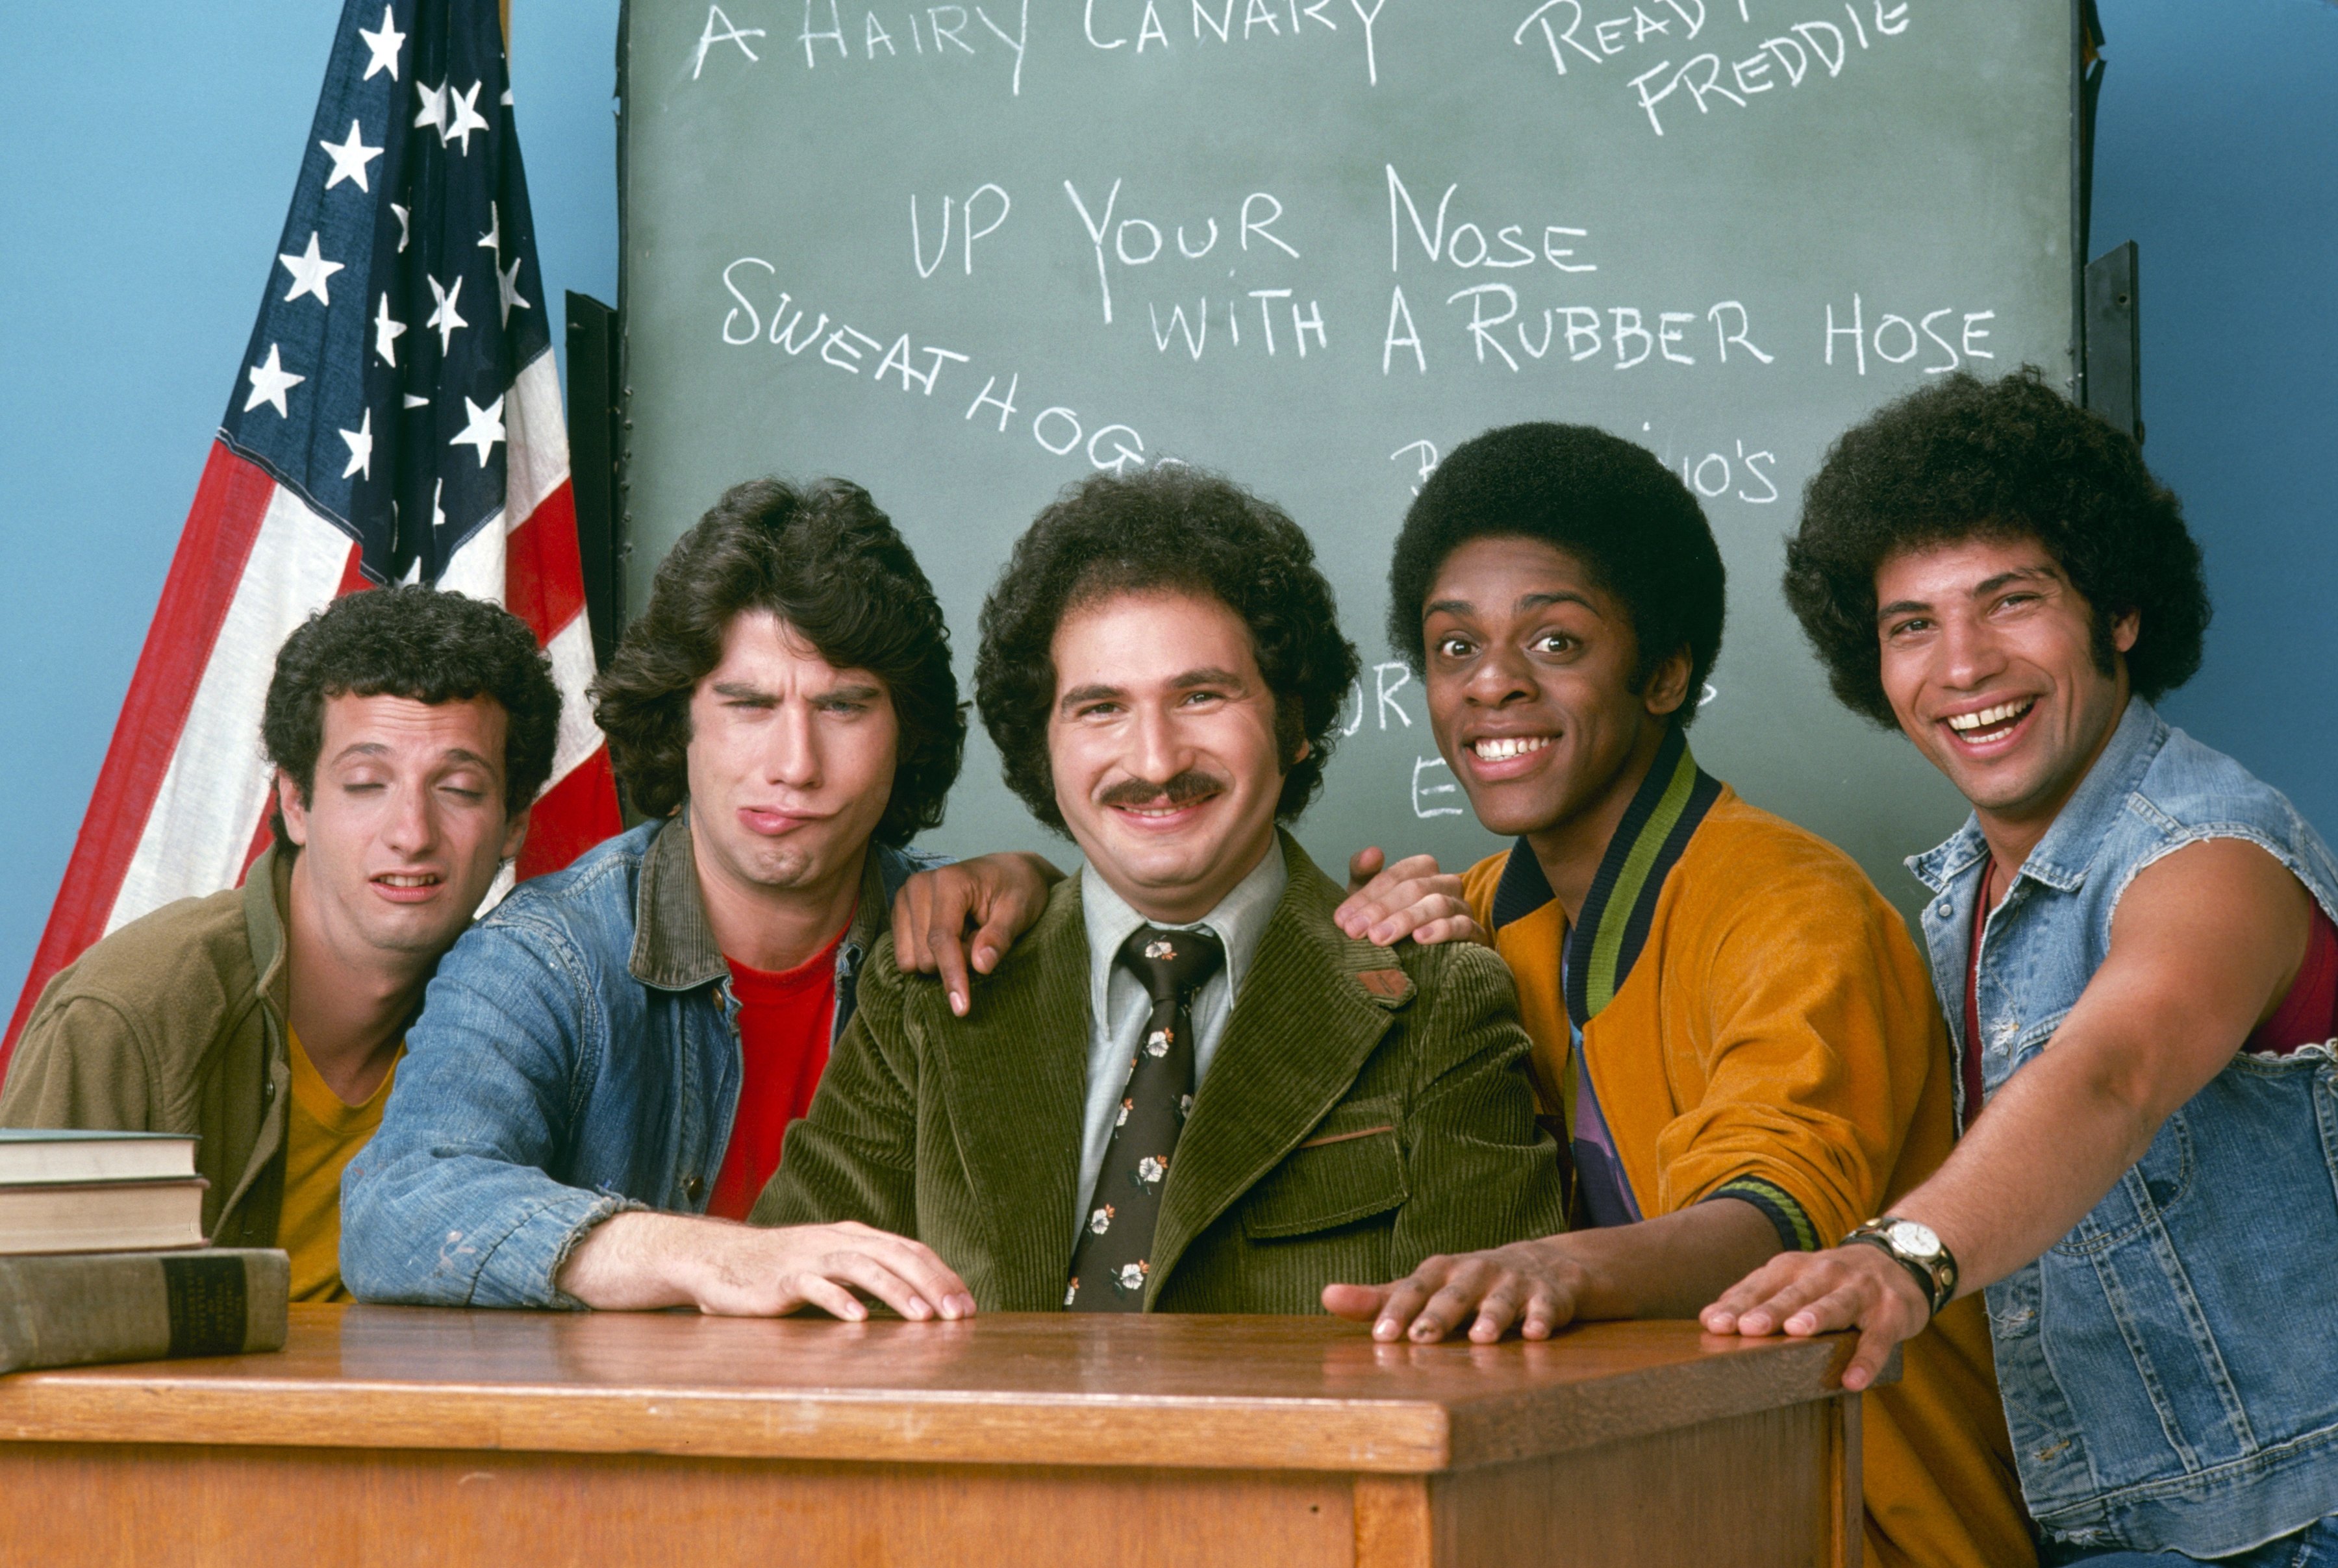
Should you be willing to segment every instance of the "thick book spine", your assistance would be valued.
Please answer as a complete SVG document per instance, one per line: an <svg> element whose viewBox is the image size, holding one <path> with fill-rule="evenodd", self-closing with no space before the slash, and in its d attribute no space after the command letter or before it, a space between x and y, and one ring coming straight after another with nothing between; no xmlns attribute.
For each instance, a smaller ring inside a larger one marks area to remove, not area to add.
<svg viewBox="0 0 2338 1568"><path fill-rule="evenodd" d="M0 1257L0 1373L34 1368L280 1349L286 1339L289 1294L289 1258L282 1250L210 1249L182 1251Z"/></svg>

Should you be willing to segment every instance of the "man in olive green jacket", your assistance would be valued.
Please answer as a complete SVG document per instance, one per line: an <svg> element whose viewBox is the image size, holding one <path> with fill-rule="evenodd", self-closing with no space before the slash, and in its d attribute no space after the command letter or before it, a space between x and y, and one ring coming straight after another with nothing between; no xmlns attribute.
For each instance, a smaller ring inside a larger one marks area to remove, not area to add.
<svg viewBox="0 0 2338 1568"><path fill-rule="evenodd" d="M275 769L271 846L251 864L243 887L165 905L116 929L49 981L16 1043L0 1098L0 1125L196 1133L206 1235L218 1246L280 1246L292 1255L295 1298L342 1296L338 1263L339 1173L371 1135L427 979L526 837L530 805L552 769L561 697L528 627L499 605L408 586L344 597L302 623L280 648L265 701L260 740Z"/></svg>
<svg viewBox="0 0 2338 1568"><path fill-rule="evenodd" d="M1086 867L1057 886L1040 921L954 1016L939 984L872 962L855 1017L752 1218L762 1225L852 1220L915 1238L939 1254L981 1308L1312 1313L1331 1279L1400 1278L1429 1255L1493 1245L1564 1226L1563 1183L1554 1144L1537 1126L1508 975L1493 955L1471 944L1386 948L1347 937L1332 921L1342 893L1275 824L1302 810L1317 784L1355 662L1304 536L1282 514L1223 481L1173 467L1126 478L1099 475L1040 515L986 605L977 678L981 713L1027 805L1080 844Z"/></svg>

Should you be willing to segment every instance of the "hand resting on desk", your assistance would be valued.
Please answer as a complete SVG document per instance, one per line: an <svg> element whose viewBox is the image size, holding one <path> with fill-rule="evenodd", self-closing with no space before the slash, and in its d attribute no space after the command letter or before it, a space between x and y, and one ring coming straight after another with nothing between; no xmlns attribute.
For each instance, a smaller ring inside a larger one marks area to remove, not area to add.
<svg viewBox="0 0 2338 1568"><path fill-rule="evenodd" d="M811 1305L846 1320L863 1320L869 1313L858 1292L878 1298L910 1321L971 1317L977 1308L969 1289L931 1250L918 1242L856 1222L760 1229L718 1219L635 1211L617 1214L591 1230L560 1267L557 1288L590 1307L607 1309L649 1309L691 1305L712 1316L783 1316Z"/></svg>

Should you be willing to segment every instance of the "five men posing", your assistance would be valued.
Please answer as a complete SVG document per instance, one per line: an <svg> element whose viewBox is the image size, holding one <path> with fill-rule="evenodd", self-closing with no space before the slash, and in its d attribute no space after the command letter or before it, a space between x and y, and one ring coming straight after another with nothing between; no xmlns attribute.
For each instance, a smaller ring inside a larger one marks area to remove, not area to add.
<svg viewBox="0 0 2338 1568"><path fill-rule="evenodd" d="M1075 878L1026 856L931 868L907 846L938 818L965 733L938 606L898 534L856 486L740 485L678 545L596 694L622 780L645 823L464 925L521 835L550 736L523 658L415 676L402 631L300 684L295 648L401 614L499 649L498 610L400 590L347 600L295 636L278 675L316 740L270 727L284 840L243 890L160 912L113 936L52 984L0 1099L0 1122L200 1128L221 1241L284 1240L314 1289L322 1171L348 1163L340 1261L356 1293L389 1300L865 1314L871 1297L914 1318L990 1309L1338 1311L1388 1338L1545 1337L1577 1318L1702 1315L1714 1333L1862 1331L1846 1386L1864 1387L1902 1340L1906 1375L1868 1403L1868 1544L1881 1563L2060 1562L2120 1547L2283 1563L2338 1544L2338 1414L2326 1259L2338 1233L2338 1160L2325 1125L2338 1018L2338 864L2280 796L2158 720L2146 703L2196 666L2206 607L2191 540L2129 443L2026 375L1988 386L1958 375L1890 407L1837 444L1790 551L1787 593L1845 702L1906 734L1974 803L1968 828L1920 858L1930 975L1896 916L1847 858L1703 773L1685 738L1724 619L1722 564L1694 497L1641 448L1578 426L1496 430L1449 456L1408 515L1391 573L1390 638L1424 680L1439 744L1485 825L1518 841L1459 880L1406 861L1346 900L1283 832L1319 783L1356 660L1297 526L1234 485L1178 468L1091 480L1041 514L984 607L977 696L1013 789L1086 857Z"/></svg>

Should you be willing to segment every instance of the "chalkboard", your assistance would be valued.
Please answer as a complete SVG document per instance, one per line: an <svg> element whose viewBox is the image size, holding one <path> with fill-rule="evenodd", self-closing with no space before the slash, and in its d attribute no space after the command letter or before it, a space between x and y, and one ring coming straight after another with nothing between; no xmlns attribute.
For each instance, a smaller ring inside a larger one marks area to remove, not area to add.
<svg viewBox="0 0 2338 1568"><path fill-rule="evenodd" d="M1537 417L1598 424L1646 444L1702 495L1730 571L1729 631L1692 740L1708 770L1849 848L1903 908L1920 892L1898 862L1948 832L1962 805L1901 740L1869 730L1835 706L1783 604L1777 582L1802 489L1832 436L1880 403L1954 367L1995 375L2033 362L2061 381L2073 368L2072 15L2036 0L993 0L962 5L834 0L632 0L624 43L624 321L630 603L643 603L656 561L727 484L765 472L855 478L896 518L941 593L967 681L979 604L1012 540L1057 489L1095 468L1179 461L1216 468L1282 505L1314 537L1365 666L1322 796L1299 831L1327 869L1366 842L1468 862L1491 849L1429 737L1421 693L1382 637L1388 550L1405 507L1439 454L1489 426ZM996 755L978 733L935 845L955 851L1055 844L1000 785Z"/></svg>

